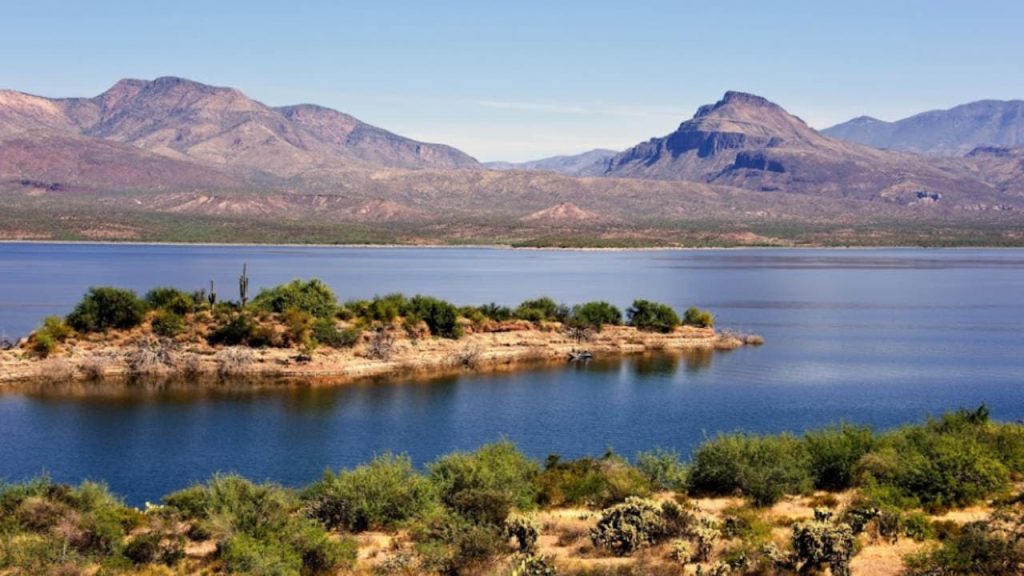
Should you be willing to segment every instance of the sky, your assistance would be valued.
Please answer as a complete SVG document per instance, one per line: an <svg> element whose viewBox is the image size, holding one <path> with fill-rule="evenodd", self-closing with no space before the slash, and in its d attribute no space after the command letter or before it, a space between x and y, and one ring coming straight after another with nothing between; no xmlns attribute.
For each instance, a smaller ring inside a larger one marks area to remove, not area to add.
<svg viewBox="0 0 1024 576"><path fill-rule="evenodd" d="M633 1L517 0L513 2L401 1L151 0L1 0L0 87L52 97L97 95L120 79L180 76L211 84L235 87L270 106L309 102L342 110L370 123L412 138L454 145L481 160L520 161L602 147L620 149L672 131L702 104L717 101L727 89L764 95L819 129L864 114L888 120L980 99L1024 99L1024 2L1018 0L756 1Z"/></svg>

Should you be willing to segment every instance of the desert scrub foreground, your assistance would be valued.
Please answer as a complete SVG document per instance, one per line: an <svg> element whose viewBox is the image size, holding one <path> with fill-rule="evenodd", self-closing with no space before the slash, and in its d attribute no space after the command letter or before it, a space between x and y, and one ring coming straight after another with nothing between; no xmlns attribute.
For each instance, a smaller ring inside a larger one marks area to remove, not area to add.
<svg viewBox="0 0 1024 576"><path fill-rule="evenodd" d="M754 436L737 432L706 441L685 464L675 452L659 449L637 454L632 462L613 453L570 460L553 455L540 464L506 441L443 456L419 470L406 456L384 454L355 469L330 471L310 486L296 490L225 474L164 497L161 503L141 510L128 507L99 484L61 485L45 479L0 486L0 574L245 574L268 575L369 574L629 575L666 574L1013 575L1024 570L1024 425L991 421L983 406L882 433L850 425L839 425L801 435Z"/></svg>
<svg viewBox="0 0 1024 576"><path fill-rule="evenodd" d="M759 337L714 331L714 315L692 306L680 316L669 305L638 299L624 312L603 300L569 306L545 297L528 300L513 308L495 304L461 307L431 296L394 294L340 303L333 290L318 280L298 281L263 290L250 300L248 274L244 270L238 282L238 300L220 300L215 285L192 293L169 287L154 288L140 298L133 291L110 287L92 287L66 318L50 316L30 336L0 352L0 382L47 380L57 382L160 376L204 377L257 376L321 376L341 380L399 372L487 368L531 360L563 360L579 349L611 355L662 350L725 349L762 342Z"/></svg>

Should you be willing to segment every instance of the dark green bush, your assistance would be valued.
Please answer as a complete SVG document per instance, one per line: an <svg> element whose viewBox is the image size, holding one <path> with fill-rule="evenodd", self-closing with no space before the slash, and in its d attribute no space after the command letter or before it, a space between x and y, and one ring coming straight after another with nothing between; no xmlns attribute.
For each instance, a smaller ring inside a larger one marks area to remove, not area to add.
<svg viewBox="0 0 1024 576"><path fill-rule="evenodd" d="M560 322L568 318L570 310L565 306L557 304L554 300L549 297L542 297L537 299L529 300L522 302L513 312L513 317L523 320L534 322L548 321L553 322L557 321Z"/></svg>
<svg viewBox="0 0 1024 576"><path fill-rule="evenodd" d="M155 334L164 337L172 338L183 332L186 328L184 318L177 313L164 309L159 309L156 313L152 321L152 329Z"/></svg>
<svg viewBox="0 0 1024 576"><path fill-rule="evenodd" d="M204 302L197 302L195 295L172 287L157 287L149 291L145 294L144 299L151 309L165 310L183 316L193 312Z"/></svg>
<svg viewBox="0 0 1024 576"><path fill-rule="evenodd" d="M142 565L156 563L173 566L185 557L185 544L184 539L181 535L171 531L154 530L133 536L125 546L122 554L137 565Z"/></svg>
<svg viewBox="0 0 1024 576"><path fill-rule="evenodd" d="M437 504L437 497L429 480L415 471L409 458L405 456L386 455L375 457L369 464L335 474L327 471L322 479L311 487L304 496L312 516L329 528L356 531L393 527L398 523L418 516Z"/></svg>
<svg viewBox="0 0 1024 576"><path fill-rule="evenodd" d="M257 576L300 576L303 564L299 552L281 542L261 540L243 533L230 538L219 547L219 553L229 573Z"/></svg>
<svg viewBox="0 0 1024 576"><path fill-rule="evenodd" d="M511 505L521 509L528 509L535 506L537 491L534 481L539 471L537 464L528 458L509 441L502 441L487 445L472 453L456 452L442 457L429 465L430 477L444 503L450 506L454 504L457 495L466 490L490 491L506 495Z"/></svg>
<svg viewBox="0 0 1024 576"><path fill-rule="evenodd" d="M616 307L604 301L592 301L572 308L568 322L572 325L599 331L606 325L620 325L622 322L622 312Z"/></svg>
<svg viewBox="0 0 1024 576"><path fill-rule="evenodd" d="M870 428L844 424L808 433L804 437L810 464L810 470L816 488L827 490L845 490L854 484L857 465L861 458L871 450L874 445L874 436Z"/></svg>
<svg viewBox="0 0 1024 576"><path fill-rule="evenodd" d="M502 306L492 302L478 307L479 312L489 319L500 322L511 320L513 317L513 313L512 309L506 306Z"/></svg>
<svg viewBox="0 0 1024 576"><path fill-rule="evenodd" d="M456 339L462 336L462 330L457 321L459 316L458 309L449 302L426 296L416 295L409 302L408 315L423 320L427 325L433 335L448 338Z"/></svg>
<svg viewBox="0 0 1024 576"><path fill-rule="evenodd" d="M307 281L295 280L287 284L277 286L273 288L261 290L253 300L252 305L257 308L280 314L291 308L297 309L318 318L332 318L337 310L337 299L333 291L320 280L313 279Z"/></svg>
<svg viewBox="0 0 1024 576"><path fill-rule="evenodd" d="M257 334L258 327L248 314L244 313L239 313L232 316L228 322L217 326L207 337L207 341L212 345L221 345L234 346L247 344L250 345L255 345L254 340Z"/></svg>
<svg viewBox="0 0 1024 576"><path fill-rule="evenodd" d="M352 347L358 342L361 334L359 330L354 328L339 329L332 319L323 318L315 321L313 327L313 336L317 342L331 348L339 349Z"/></svg>
<svg viewBox="0 0 1024 576"><path fill-rule="evenodd" d="M345 303L345 308L351 311L354 316L372 322L390 322L401 316L405 316L409 309L409 301L403 294L393 293L383 296L376 296L371 300L354 300Z"/></svg>
<svg viewBox="0 0 1024 576"><path fill-rule="evenodd" d="M92 287L65 320L78 332L93 332L106 330L111 328L122 329L129 329L139 325L143 321L147 308L146 303L138 298L133 291L109 287Z"/></svg>
<svg viewBox="0 0 1024 576"><path fill-rule="evenodd" d="M702 310L696 307L691 306L685 311L682 323L686 325L708 328L713 327L715 320L714 316L710 311Z"/></svg>
<svg viewBox="0 0 1024 576"><path fill-rule="evenodd" d="M630 308L626 310L627 323L640 330L666 333L671 331L681 323L677 314L670 306L645 300L635 300Z"/></svg>
<svg viewBox="0 0 1024 576"><path fill-rule="evenodd" d="M806 448L800 440L788 434L761 437L744 434L725 434L703 444L695 451L689 478L690 487L694 492L722 495L740 492L749 497L756 506L767 506L776 502L785 494L801 493L811 488L811 479L808 467Z"/></svg>

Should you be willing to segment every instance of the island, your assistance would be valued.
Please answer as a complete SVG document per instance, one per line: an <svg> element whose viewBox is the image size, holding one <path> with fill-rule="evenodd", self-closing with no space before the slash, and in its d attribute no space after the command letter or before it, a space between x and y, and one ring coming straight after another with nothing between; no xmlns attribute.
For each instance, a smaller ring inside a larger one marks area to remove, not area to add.
<svg viewBox="0 0 1024 576"><path fill-rule="evenodd" d="M602 300L568 306L545 296L528 300L515 307L493 304L460 307L432 296L392 294L340 303L334 291L320 280L298 280L261 291L250 301L247 272L243 267L235 300L219 299L216 285L192 292L169 287L154 288L141 297L131 290L112 287L92 287L66 318L50 316L30 335L0 349L0 386L24 383L111 381L133 382L141 378L181 378L196 383L234 378L302 381L310 385L334 384L383 375L423 375L457 371L506 370L529 363L578 361L618 355L696 350L726 350L764 343L760 336L717 330L712 313L692 306L681 315L665 304L639 299L624 311Z"/></svg>

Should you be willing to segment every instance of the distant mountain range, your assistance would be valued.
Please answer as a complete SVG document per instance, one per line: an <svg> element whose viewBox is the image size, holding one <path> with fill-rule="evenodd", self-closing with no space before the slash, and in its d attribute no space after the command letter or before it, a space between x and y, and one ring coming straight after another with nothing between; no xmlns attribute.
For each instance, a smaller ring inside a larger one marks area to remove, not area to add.
<svg viewBox="0 0 1024 576"><path fill-rule="evenodd" d="M592 176L601 175L607 170L607 162L618 153L614 150L602 149L595 149L575 155L562 155L537 160L518 163L504 162L490 162L483 165L488 168L499 170L526 170L549 171L572 176Z"/></svg>
<svg viewBox="0 0 1024 576"><path fill-rule="evenodd" d="M779 106L759 96L734 91L701 108L674 131L620 152L601 150L519 164L482 164L453 147L416 141L364 123L344 113L311 104L270 108L237 90L170 77L153 80L122 80L97 97L54 99L0 90L0 238L312 242L463 242L577 245L718 244L783 244L1024 243L1024 152L1010 145L1011 105L998 121L978 121L1001 130L963 129L972 141L957 148L960 157L938 157L878 148L834 137L840 126L821 134Z"/></svg>
<svg viewBox="0 0 1024 576"><path fill-rule="evenodd" d="M980 146L1013 147L1024 147L1024 100L1005 101L983 100L962 105L946 110L929 111L893 122L887 122L867 116L862 116L826 129L821 132L825 135L878 148L913 152L941 156L963 156Z"/></svg>

